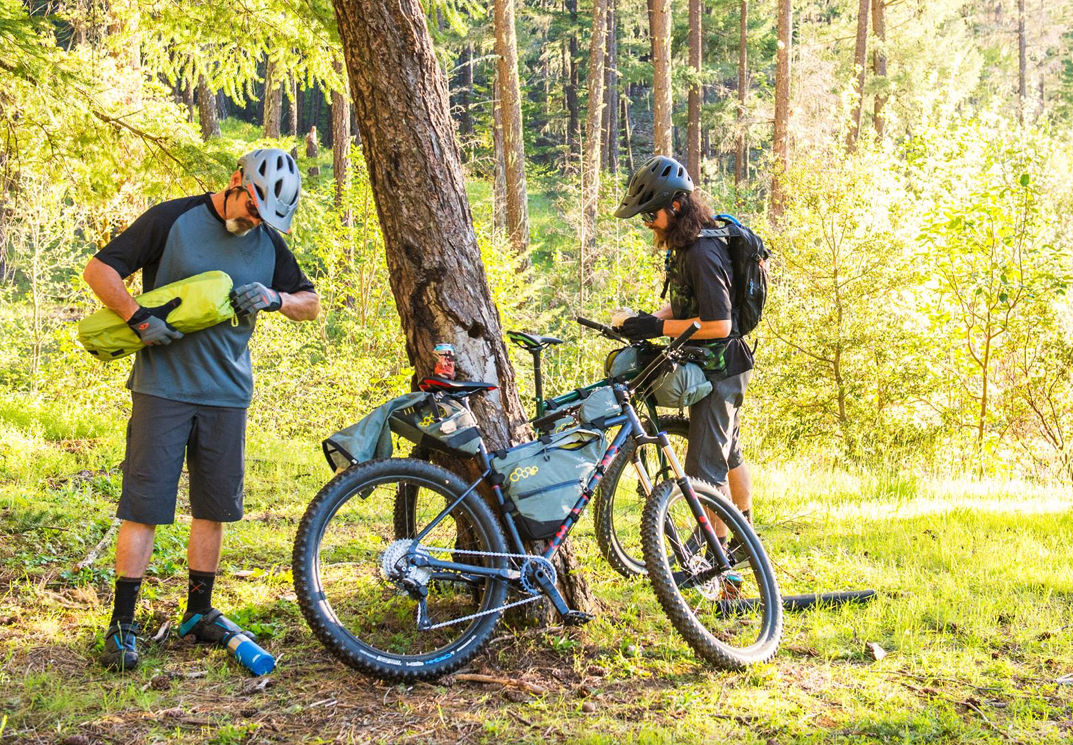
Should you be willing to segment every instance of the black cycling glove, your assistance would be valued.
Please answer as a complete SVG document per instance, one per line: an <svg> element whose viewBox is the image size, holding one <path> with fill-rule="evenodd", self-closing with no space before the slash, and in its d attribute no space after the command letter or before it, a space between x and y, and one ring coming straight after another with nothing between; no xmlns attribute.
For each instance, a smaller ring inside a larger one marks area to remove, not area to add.
<svg viewBox="0 0 1073 745"><path fill-rule="evenodd" d="M177 297L162 305L151 307L140 307L126 322L135 333L146 346L168 345L174 340L183 338L183 334L167 322L167 315L181 304L182 299Z"/></svg>
<svg viewBox="0 0 1073 745"><path fill-rule="evenodd" d="M621 327L622 334L632 340L642 340L663 336L663 330L664 320L648 313L642 314L628 318L623 323Z"/></svg>

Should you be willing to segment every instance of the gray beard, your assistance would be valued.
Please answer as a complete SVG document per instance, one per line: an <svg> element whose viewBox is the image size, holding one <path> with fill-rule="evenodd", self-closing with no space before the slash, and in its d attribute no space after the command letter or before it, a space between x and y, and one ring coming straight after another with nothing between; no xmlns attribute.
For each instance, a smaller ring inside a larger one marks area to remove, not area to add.
<svg viewBox="0 0 1073 745"><path fill-rule="evenodd" d="M232 234L239 237L244 236L253 230L253 226L247 227L248 223L247 222L232 218L225 219L225 228Z"/></svg>

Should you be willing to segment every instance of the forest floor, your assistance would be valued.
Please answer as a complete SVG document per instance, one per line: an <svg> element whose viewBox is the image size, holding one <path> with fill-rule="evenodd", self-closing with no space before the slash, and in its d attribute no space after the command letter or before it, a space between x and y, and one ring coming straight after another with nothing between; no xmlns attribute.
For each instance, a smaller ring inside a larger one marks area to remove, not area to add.
<svg viewBox="0 0 1073 745"><path fill-rule="evenodd" d="M512 681L511 685L465 683L449 677L436 684L391 687L339 665L311 635L295 603L289 568L293 532L306 504L330 475L315 441L281 441L260 430L249 434L246 519L228 531L216 604L259 634L280 665L267 679L250 679L221 649L206 650L172 638L158 644L144 643L141 667L127 676L106 672L96 665L110 608L112 545L89 568L74 569L107 532L119 494L125 412L78 413L7 395L0 403L0 743L432 743L594 743L998 742L1073 743L1073 496L1065 489L1023 483L934 481L911 475L816 471L791 464L758 466L756 477L758 523L785 593L874 587L880 595L871 605L788 614L782 650L772 663L739 673L717 671L699 662L665 619L646 582L620 579L599 559L588 519L578 528L584 570L601 605L598 619L584 627L518 631L502 628L469 670ZM186 582L184 550L188 518L161 529L139 612L148 636L180 616ZM873 642L889 653L877 662L865 650Z"/></svg>

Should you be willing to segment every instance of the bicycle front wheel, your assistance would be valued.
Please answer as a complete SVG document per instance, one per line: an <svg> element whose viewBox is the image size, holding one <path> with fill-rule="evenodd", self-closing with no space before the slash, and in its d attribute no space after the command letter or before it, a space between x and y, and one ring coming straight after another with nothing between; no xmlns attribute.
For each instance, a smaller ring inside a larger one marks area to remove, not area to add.
<svg viewBox="0 0 1073 745"><path fill-rule="evenodd" d="M725 549L731 568L719 571L700 532L699 525L682 490L672 481L663 482L655 488L645 510L642 536L646 563L655 594L672 623L699 656L721 668L736 669L769 661L777 651L781 640L783 620L781 598L771 564L756 534L744 516L713 484L690 478L690 484L709 518L719 518L729 529Z"/></svg>
<svg viewBox="0 0 1073 745"><path fill-rule="evenodd" d="M479 651L498 625L507 592L506 582L470 571L465 567L506 568L506 551L504 535L489 507L474 492L455 504L467 487L457 476L439 466L412 459L389 459L360 464L336 476L316 496L305 513L297 533L292 565L299 605L314 634L342 662L384 680L426 680L439 677L461 667ZM395 500L400 491L410 495L414 527L401 534L395 518ZM451 570L412 566L406 559L414 553L463 565ZM434 527L418 541L418 532L436 520Z"/></svg>
<svg viewBox="0 0 1073 745"><path fill-rule="evenodd" d="M609 466L596 494L593 512L597 543L603 556L614 570L624 577L629 578L647 574L641 540L641 522L647 495L632 463L637 447L631 438ZM669 464L656 444L642 445L638 454L640 465L653 485L674 477ZM660 416L655 430L667 432L673 450L681 463L685 462L688 441L689 419L679 416Z"/></svg>

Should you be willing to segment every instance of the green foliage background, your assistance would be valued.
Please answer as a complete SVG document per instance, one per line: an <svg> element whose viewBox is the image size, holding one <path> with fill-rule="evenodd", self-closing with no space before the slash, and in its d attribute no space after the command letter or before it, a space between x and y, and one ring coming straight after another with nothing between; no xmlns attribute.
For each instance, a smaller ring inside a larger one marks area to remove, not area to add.
<svg viewBox="0 0 1073 745"><path fill-rule="evenodd" d="M760 461L793 458L825 464L1073 479L1073 332L1068 295L1073 181L1070 176L1068 3L1054 3L1031 18L1033 74L1050 96L1030 105L1026 125L1016 123L1016 51L1007 33L1013 3L994 3L988 13L954 0L889 8L886 79L868 78L862 141L850 154L842 144L852 98L852 32L856 2L800 3L795 11L794 145L786 213L777 224L766 213L774 50L773 1L752 5L749 48L752 81L745 124L738 121L734 98L737 4L719 0L707 4L704 122L715 140L702 183L720 211L736 212L761 233L774 252L772 297L756 338L758 363L743 426L749 457ZM60 406L72 415L125 411L127 361L104 366L78 349L73 323L96 306L79 273L90 256L153 202L222 186L238 155L256 146L301 144L266 140L247 114L259 106L267 57L287 66L307 92L326 95L344 85L333 65L339 55L330 6L260 1L238 8L206 2L161 5L133 0L104 8L77 4L65 9L0 0L0 391L11 410ZM604 178L597 252L586 257L585 284L579 282L577 154L566 149L560 49L577 32L583 84L588 28L585 2L575 22L559 4L521 3L519 28L532 232L531 265L512 256L493 224L489 15L476 3L431 1L426 7L439 54L454 81L462 47L475 45L474 132L461 140L468 159L470 201L490 282L505 326L561 336L570 342L548 355L546 390L560 391L597 378L608 344L582 333L572 316L606 317L617 307L656 308L663 263L642 227L610 218L623 176ZM264 318L253 342L257 389L251 431L313 443L407 386L411 371L387 279L384 247L360 149L353 148L350 187L337 207L329 150L299 164L321 172L308 178L291 245L322 296L325 312L315 324ZM635 162L645 157L651 141L645 4L620 0L620 81L631 90ZM206 142L175 93L202 76L241 110ZM733 140L743 125L749 130L751 179L733 184ZM871 133L871 100L879 92L889 94L886 138ZM685 3L675 0L675 59L685 55ZM526 395L533 391L529 356L514 358ZM690 77L679 63L675 98L681 110Z"/></svg>

